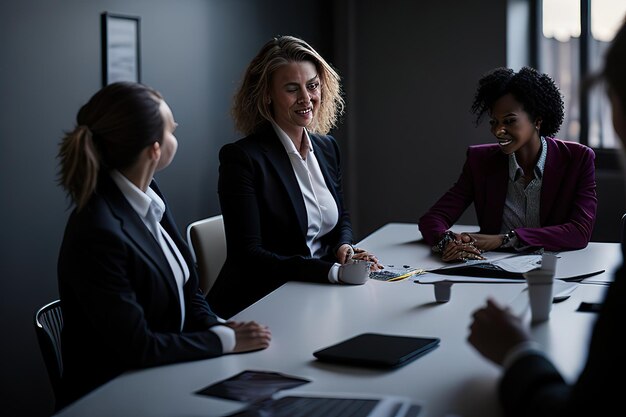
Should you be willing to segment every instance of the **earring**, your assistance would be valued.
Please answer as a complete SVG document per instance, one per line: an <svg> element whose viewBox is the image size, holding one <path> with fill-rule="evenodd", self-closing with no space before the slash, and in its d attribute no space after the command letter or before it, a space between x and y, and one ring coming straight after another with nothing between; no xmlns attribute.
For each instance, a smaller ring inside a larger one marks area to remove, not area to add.
<svg viewBox="0 0 626 417"><path fill-rule="evenodd" d="M268 97L266 101L268 105L271 104L271 98Z"/></svg>

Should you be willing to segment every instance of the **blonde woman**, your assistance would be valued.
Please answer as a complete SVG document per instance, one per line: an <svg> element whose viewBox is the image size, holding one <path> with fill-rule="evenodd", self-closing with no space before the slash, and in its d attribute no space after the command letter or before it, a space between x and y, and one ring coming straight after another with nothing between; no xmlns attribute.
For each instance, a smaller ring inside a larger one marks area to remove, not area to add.
<svg viewBox="0 0 626 417"><path fill-rule="evenodd" d="M376 258L370 253L352 246L353 239L350 217L343 200L341 164L338 143L328 133L336 124L344 109L339 75L308 43L292 36L279 36L267 42L248 66L241 85L235 96L232 112L236 128L247 137L223 147L220 152L220 161L218 189L227 242L227 260L208 296L209 302L219 315L229 317L261 298L289 280L335 283L364 283L370 272L352 268L351 259L370 260L373 270L380 267Z"/></svg>

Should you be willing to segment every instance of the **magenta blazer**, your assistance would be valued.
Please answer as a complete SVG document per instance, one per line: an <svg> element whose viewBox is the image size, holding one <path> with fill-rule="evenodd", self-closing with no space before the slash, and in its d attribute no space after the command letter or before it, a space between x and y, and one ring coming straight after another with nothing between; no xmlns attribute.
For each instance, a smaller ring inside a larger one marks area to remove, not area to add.
<svg viewBox="0 0 626 417"><path fill-rule="evenodd" d="M577 143L551 138L546 138L548 148L540 199L540 228L521 228L515 229L519 239L527 245L553 251L580 249L586 247L591 237L596 217L597 204L594 160L596 155L591 148ZM508 182L508 156L501 152L497 143L472 146L468 147L466 160L461 174L457 181L419 220L419 229L428 244L433 245L437 242L443 232L449 229L459 218L472 202L474 203L480 232L486 234L500 234Z"/></svg>

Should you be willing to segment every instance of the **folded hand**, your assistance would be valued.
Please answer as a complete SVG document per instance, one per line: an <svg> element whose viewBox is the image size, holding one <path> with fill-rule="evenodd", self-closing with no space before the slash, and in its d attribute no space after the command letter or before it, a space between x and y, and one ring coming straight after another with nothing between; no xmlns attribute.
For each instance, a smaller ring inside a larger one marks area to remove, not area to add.
<svg viewBox="0 0 626 417"><path fill-rule="evenodd" d="M480 260L485 259L481 254L482 252L480 248L476 246L476 240L470 235L466 233L456 234L456 239L448 242L442 254L442 260L445 262L464 260Z"/></svg>

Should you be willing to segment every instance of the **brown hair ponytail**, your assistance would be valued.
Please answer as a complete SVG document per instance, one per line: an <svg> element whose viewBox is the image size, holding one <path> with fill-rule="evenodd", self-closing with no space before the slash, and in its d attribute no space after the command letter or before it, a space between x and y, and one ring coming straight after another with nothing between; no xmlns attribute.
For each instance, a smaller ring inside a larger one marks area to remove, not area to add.
<svg viewBox="0 0 626 417"><path fill-rule="evenodd" d="M59 184L64 187L79 210L84 206L96 187L100 165L98 152L94 143L92 134L87 126L82 125L77 127L63 138L60 148L58 156L61 162L61 166Z"/></svg>
<svg viewBox="0 0 626 417"><path fill-rule="evenodd" d="M123 169L135 163L141 151L156 141L161 142L164 129L164 121L159 108L163 98L159 92L143 84L131 82L117 82L108 85L97 92L79 111L77 117L77 126L71 133L67 133L61 141L58 157L60 161L59 184L64 187L78 210L82 209L96 189L99 175L102 170Z"/></svg>

